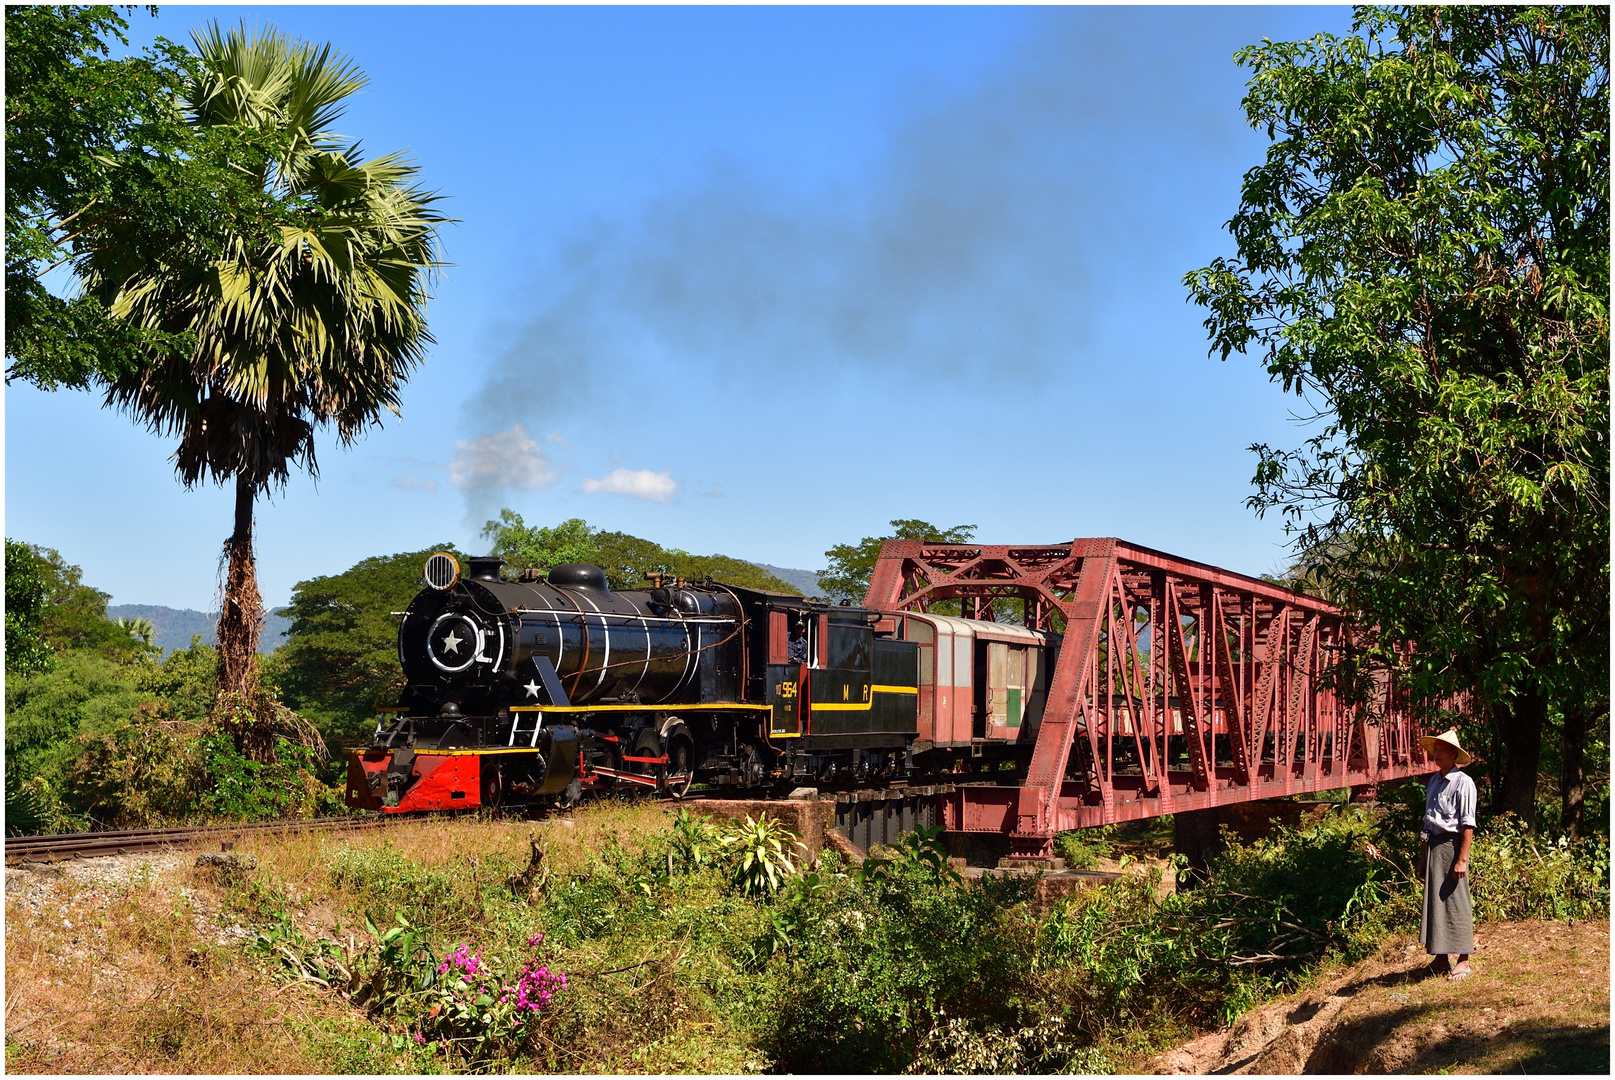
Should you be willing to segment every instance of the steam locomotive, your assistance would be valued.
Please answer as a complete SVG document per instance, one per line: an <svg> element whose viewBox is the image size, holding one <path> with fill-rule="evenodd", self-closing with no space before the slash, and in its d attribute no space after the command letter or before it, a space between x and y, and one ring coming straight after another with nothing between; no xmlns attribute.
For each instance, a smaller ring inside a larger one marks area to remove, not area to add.
<svg viewBox="0 0 1615 1080"><path fill-rule="evenodd" d="M397 705L384 709L369 747L349 757L347 805L390 813L482 807L571 805L587 790L628 787L680 798L694 790L757 792L803 784L846 788L974 765L1025 764L1030 754L1059 644L1057 636L1017 626L912 612L884 612L714 582L653 577L646 589L613 591L597 565L566 564L505 579L498 558L472 558L464 569L453 555L439 552L426 560L423 588L402 615L397 648L407 686Z"/></svg>

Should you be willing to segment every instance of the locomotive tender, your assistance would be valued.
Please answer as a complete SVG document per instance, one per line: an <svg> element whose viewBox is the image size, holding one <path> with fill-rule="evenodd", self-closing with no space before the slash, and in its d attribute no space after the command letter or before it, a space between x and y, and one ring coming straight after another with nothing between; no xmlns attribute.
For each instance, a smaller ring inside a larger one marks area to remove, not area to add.
<svg viewBox="0 0 1615 1080"><path fill-rule="evenodd" d="M682 798L696 786L734 794L809 784L836 788L897 781L917 774L950 772L969 758L1024 766L1031 752L1060 638L1024 627L915 612L883 612L707 581L654 578L649 589L612 591L598 566L569 563L505 580L499 558L471 558L467 574L449 553L437 553L425 564L425 586L402 615L398 655L408 685L397 705L384 710L370 747L350 756L346 803L387 812L572 804L585 791L627 786Z"/></svg>

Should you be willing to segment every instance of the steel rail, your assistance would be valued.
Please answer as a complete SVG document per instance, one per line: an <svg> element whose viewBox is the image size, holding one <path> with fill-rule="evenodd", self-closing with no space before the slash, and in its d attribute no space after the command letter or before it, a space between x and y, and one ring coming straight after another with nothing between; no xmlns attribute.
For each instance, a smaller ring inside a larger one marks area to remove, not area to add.
<svg viewBox="0 0 1615 1080"><path fill-rule="evenodd" d="M344 817L169 828L125 830L53 835L4 837L4 858L8 865L20 862L48 862L186 847L209 841L247 835L374 828L397 823L400 818L379 817Z"/></svg>

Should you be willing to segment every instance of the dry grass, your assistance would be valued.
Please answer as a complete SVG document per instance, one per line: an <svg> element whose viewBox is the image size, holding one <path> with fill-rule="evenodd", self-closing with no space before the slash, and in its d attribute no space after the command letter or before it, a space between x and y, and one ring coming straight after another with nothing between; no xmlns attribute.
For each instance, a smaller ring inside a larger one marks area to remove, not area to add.
<svg viewBox="0 0 1615 1080"><path fill-rule="evenodd" d="M245 838L238 847L257 856L261 876L275 880L300 894L334 901L344 893L330 883L330 858L336 850L389 850L427 869L456 870L496 862L526 865L530 834L543 840L554 874L575 873L590 854L612 839L634 851L640 834L667 829L668 813L654 803L602 801L579 808L568 817L531 821L468 817L453 820L429 819L409 821L383 829L349 834L307 833Z"/></svg>
<svg viewBox="0 0 1615 1080"><path fill-rule="evenodd" d="M324 1004L293 987L278 985L242 962L237 951L219 942L194 894L185 897L190 872L181 865L120 888L65 877L35 882L14 902L8 894L6 948L7 996L6 1009L7 1068L15 1072L86 1073L201 1072L323 1072L326 1068L292 1032L292 1025L307 1021Z"/></svg>

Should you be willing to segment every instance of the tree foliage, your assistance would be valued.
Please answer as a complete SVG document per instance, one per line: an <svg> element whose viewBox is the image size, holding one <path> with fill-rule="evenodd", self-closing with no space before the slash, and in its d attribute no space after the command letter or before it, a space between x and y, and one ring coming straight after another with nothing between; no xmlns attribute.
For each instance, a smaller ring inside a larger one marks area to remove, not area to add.
<svg viewBox="0 0 1615 1080"><path fill-rule="evenodd" d="M36 639L51 660L43 669L7 665L5 693L5 749L6 831L11 835L181 823L209 817L242 818L270 805L286 817L339 811L339 792L318 782L311 748L281 743L273 762L261 764L243 756L228 735L208 730L216 695L217 652L196 636L189 646L166 656L138 635L140 619L124 625L106 618L107 594L84 583L82 570L54 550L8 539L8 591L25 587L38 599Z"/></svg>
<svg viewBox="0 0 1615 1080"><path fill-rule="evenodd" d="M81 567L67 563L57 550L7 540L7 601L8 633L12 614L12 588L32 594L27 600L19 597L18 614L32 606L29 618L36 621L37 643L46 650L46 654L78 649L96 650L117 663L157 654L159 650L125 626L108 619L106 609L110 595L83 583ZM12 578L13 564L19 574L14 585Z"/></svg>
<svg viewBox="0 0 1615 1080"><path fill-rule="evenodd" d="M363 72L334 48L294 41L272 29L223 31L215 23L194 35L199 58L183 89L185 113L197 129L235 138L230 160L259 198L226 217L195 224L184 241L155 260L135 263L119 245L91 246L75 265L91 292L130 325L192 335L197 345L189 354L150 358L140 371L108 383L108 400L160 433L181 438L175 464L185 484L243 478L256 487L286 480L294 464L315 472L314 428L330 423L344 445L398 406L401 387L432 341L423 319L428 285L438 266L436 197L413 183L419 170L396 153L365 160L358 147L330 129L343 115L345 100L367 84Z"/></svg>
<svg viewBox="0 0 1615 1080"><path fill-rule="evenodd" d="M243 184L211 142L186 123L175 99L193 60L185 50L161 38L141 55L110 60L111 43L126 44L127 21L111 6L16 5L6 8L6 327L7 378L22 378L44 388L87 386L95 377L115 377L137 368L145 356L178 348L184 343L160 331L109 318L103 299L89 294L62 297L44 285L47 270L115 240L127 256L145 257L181 239L195 223L214 214L217 203L239 198Z"/></svg>
<svg viewBox="0 0 1615 1080"><path fill-rule="evenodd" d="M1281 512L1296 538L1305 576L1380 630L1378 662L1400 667L1415 689L1433 697L1473 686L1502 744L1502 802L1528 820L1532 817L1542 728L1552 714L1608 712L1609 269L1608 8L1444 7L1357 10L1353 35L1249 46L1237 58L1253 72L1244 105L1249 122L1273 140L1263 163L1245 174L1240 207L1228 225L1238 252L1185 277L1192 299L1205 308L1214 354L1259 354L1272 379L1310 404L1315 433L1294 450L1258 445L1253 509Z"/></svg>
<svg viewBox="0 0 1615 1080"><path fill-rule="evenodd" d="M368 734L374 725L376 707L394 702L404 686L397 650L398 620L391 612L404 610L421 588L424 562L435 551L455 549L446 545L420 551L368 558L340 574L318 577L297 583L284 613L291 621L285 644L276 651L276 677L284 702L314 723L328 740L352 740Z"/></svg>
<svg viewBox="0 0 1615 1080"><path fill-rule="evenodd" d="M967 543L974 537L976 526L962 524L945 530L918 519L895 519L890 522L894 532L887 536L867 537L854 545L836 545L824 553L829 567L819 575L820 585L834 597L851 599L860 603L867 592L873 570L877 562L882 544L888 539L910 539L936 543Z"/></svg>
<svg viewBox="0 0 1615 1080"><path fill-rule="evenodd" d="M604 568L611 589L643 588L652 573L694 580L711 579L738 586L777 593L798 594L798 590L749 562L722 555L699 556L624 533L594 529L581 519L570 519L552 527L528 526L519 513L503 508L498 519L487 521L482 534L491 544L491 553L505 560L509 568L546 570L558 564L573 562L592 563Z"/></svg>
<svg viewBox="0 0 1615 1080"><path fill-rule="evenodd" d="M47 600L46 585L37 557L29 545L7 538L5 542L5 658L7 672L24 675L42 671L49 662L49 649L43 637L43 623Z"/></svg>

